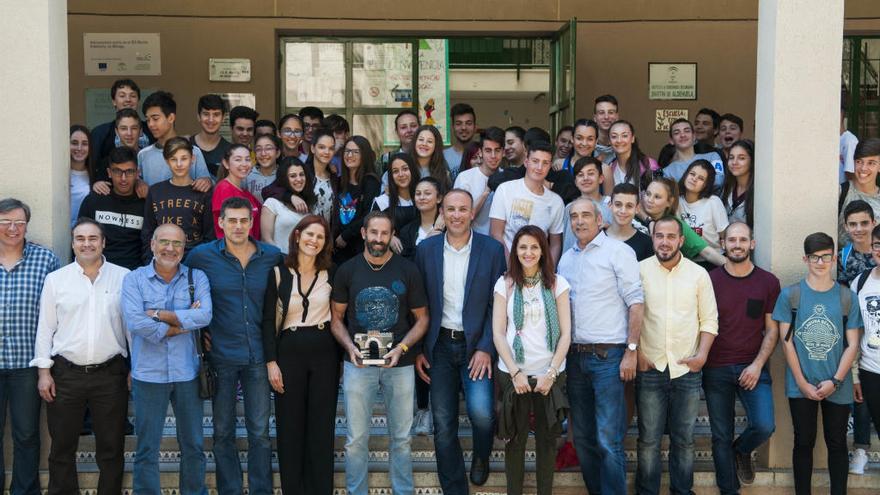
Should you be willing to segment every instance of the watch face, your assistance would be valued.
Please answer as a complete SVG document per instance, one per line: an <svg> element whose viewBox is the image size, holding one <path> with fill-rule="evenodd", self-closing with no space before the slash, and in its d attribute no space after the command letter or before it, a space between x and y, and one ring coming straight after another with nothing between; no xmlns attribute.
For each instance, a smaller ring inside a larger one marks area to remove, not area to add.
<svg viewBox="0 0 880 495"><path fill-rule="evenodd" d="M627 345L627 349L631 351L633 351L637 350L638 346L638 345L634 343L630 343Z"/></svg>

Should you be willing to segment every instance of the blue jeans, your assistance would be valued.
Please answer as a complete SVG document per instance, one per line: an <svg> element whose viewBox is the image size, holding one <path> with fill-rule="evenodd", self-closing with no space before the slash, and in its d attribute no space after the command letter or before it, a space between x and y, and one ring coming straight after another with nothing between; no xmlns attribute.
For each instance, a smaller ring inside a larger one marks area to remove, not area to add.
<svg viewBox="0 0 880 495"><path fill-rule="evenodd" d="M488 460L492 448L494 433L494 389L493 382L488 375L479 380L472 380L469 376L467 349L466 342L462 340L456 341L447 336L441 335L436 343L430 368L431 384L430 389L435 431L434 438L437 462L437 470L443 493L448 495L467 494L469 486L465 470L465 466L458 435L459 391L464 390L466 409L472 425L474 459Z"/></svg>
<svg viewBox="0 0 880 495"><path fill-rule="evenodd" d="M9 405L11 420L11 430L13 442L13 462L12 479L9 489L10 495L35 495L40 493L38 470L39 466L40 446L39 428L41 399L37 391L37 368L32 368L0 369L0 444L2 444L7 407ZM5 487L5 468L0 471L0 487ZM2 449L0 451L0 467L5 466Z"/></svg>
<svg viewBox="0 0 880 495"><path fill-rule="evenodd" d="M346 456L346 477L347 493L351 495L366 495L368 491L369 436L373 405L380 385L383 393L390 444L390 474L393 493L405 495L414 493L411 452L410 433L413 417L414 383L414 369L412 365L392 368L368 367L358 368L346 360L344 364L343 381L344 404L348 424L345 448Z"/></svg>
<svg viewBox="0 0 880 495"><path fill-rule="evenodd" d="M572 422L574 443L580 463L583 478L590 494L626 494L626 462L623 443L627 428L624 383L620 378L620 364L626 350L622 348L611 348L604 359L594 353L580 352L569 353L566 363L567 384Z"/></svg>
<svg viewBox="0 0 880 495"><path fill-rule="evenodd" d="M655 495L659 493L661 477L661 467L660 450L663 433L668 421L670 440L669 465L670 481L670 494L692 494L693 478L694 450L693 433L699 406L701 379L701 372L691 372L671 380L668 367L665 371L661 372L654 369L638 373L636 387L637 394L639 435L637 456L638 462L636 482L637 492L641 495Z"/></svg>
<svg viewBox="0 0 880 495"><path fill-rule="evenodd" d="M213 399L214 441L213 451L215 456L217 488L220 495L239 495L243 493L242 472L236 440L235 414L236 402L236 384L240 382L244 396L245 423L248 437L247 463L249 493L253 495L268 495L272 493L271 448L269 437L270 387L265 363L242 365L225 364L214 362L214 367L217 373L216 393Z"/></svg>
<svg viewBox="0 0 880 495"><path fill-rule="evenodd" d="M768 369L763 369L756 387L748 391L739 386L738 378L748 364L703 369L703 387L708 410L712 435L712 448L717 484L722 495L738 494L740 486L736 473L734 453L749 454L769 439L775 429L774 409L772 393L772 382ZM748 420L748 426L734 442L735 402L737 396L745 409Z"/></svg>
<svg viewBox="0 0 880 495"><path fill-rule="evenodd" d="M132 390L135 412L135 432L137 436L137 443L133 474L133 493L155 494L161 492L159 468L158 460L168 402L171 402L176 420L177 438L181 453L179 491L180 495L207 495L205 483L205 460L202 422L203 416L203 401L199 396L198 378L186 382L152 383L132 379Z"/></svg>

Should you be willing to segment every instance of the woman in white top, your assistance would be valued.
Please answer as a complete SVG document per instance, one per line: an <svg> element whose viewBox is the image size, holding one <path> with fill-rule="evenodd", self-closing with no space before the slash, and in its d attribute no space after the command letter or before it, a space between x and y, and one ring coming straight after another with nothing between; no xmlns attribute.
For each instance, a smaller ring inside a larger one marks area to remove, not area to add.
<svg viewBox="0 0 880 495"><path fill-rule="evenodd" d="M71 227L74 225L79 215L79 211L82 201L89 194L91 179L91 168L88 164L90 149L90 137L89 130L84 126L79 124L70 126L70 170L69 174L70 190L70 211L71 215L70 222Z"/></svg>
<svg viewBox="0 0 880 495"><path fill-rule="evenodd" d="M499 437L509 440L505 446L505 469L508 493L522 494L525 448L529 433L529 415L534 413L537 489L538 495L550 495L552 491L556 443L568 406L563 387L565 362L571 339L571 323L568 281L554 272L545 233L537 226L525 225L514 235L507 274L498 280L494 289L493 324L493 340L499 356L497 377L501 388L501 410L498 428ZM555 413L549 418L548 409Z"/></svg>
<svg viewBox="0 0 880 495"><path fill-rule="evenodd" d="M292 157L287 157L282 160L283 179L284 192L280 198L272 197L266 199L261 212L261 235L263 241L276 246L284 253L288 254L289 240L290 234L303 217L311 212L315 205L316 201L313 190L313 179L308 168L299 159ZM295 205L303 203L307 206L307 210L303 211Z"/></svg>
<svg viewBox="0 0 880 495"><path fill-rule="evenodd" d="M754 146L750 140L741 140L734 143L728 152L727 164L721 198L725 206L730 222L741 221L753 228L754 222Z"/></svg>
<svg viewBox="0 0 880 495"><path fill-rule="evenodd" d="M701 158L691 163L685 171L678 184L681 194L677 214L714 249L721 251L719 240L721 232L726 228L729 222L725 208L719 197L712 194L716 172L713 165L708 161ZM697 261L706 261L700 256Z"/></svg>
<svg viewBox="0 0 880 495"><path fill-rule="evenodd" d="M306 215L291 234L289 252L283 263L272 270L265 294L262 327L263 350L270 384L275 393L279 469L282 489L285 493L303 493L328 494L333 492L334 435L339 374L339 359L338 348L330 329L331 253L332 240L328 223L319 215Z"/></svg>
<svg viewBox="0 0 880 495"><path fill-rule="evenodd" d="M625 182L632 183L641 191L645 190L653 177L653 173L659 169L658 163L652 158L646 155L641 151L637 142L634 128L632 124L623 120L619 120L613 123L609 131L612 146L616 157L609 165L605 165L603 169L604 182L604 193L610 193L615 185Z"/></svg>

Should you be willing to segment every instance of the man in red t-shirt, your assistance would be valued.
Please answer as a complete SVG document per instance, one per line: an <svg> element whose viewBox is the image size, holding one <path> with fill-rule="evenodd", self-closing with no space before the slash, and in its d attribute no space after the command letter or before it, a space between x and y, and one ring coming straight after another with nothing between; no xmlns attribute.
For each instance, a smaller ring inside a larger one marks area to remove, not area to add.
<svg viewBox="0 0 880 495"><path fill-rule="evenodd" d="M703 385L711 425L713 457L718 487L722 495L739 493L740 484L751 484L754 480L754 466L751 455L753 451L766 441L775 429L771 380L767 364L778 340L776 323L771 317L780 289L780 282L774 275L754 265L751 260L751 253L755 247L752 231L744 222L734 222L727 227L720 238L726 253L726 263L710 272L718 307L719 329L703 372ZM745 410L748 420L748 427L734 440L735 401L738 397Z"/></svg>

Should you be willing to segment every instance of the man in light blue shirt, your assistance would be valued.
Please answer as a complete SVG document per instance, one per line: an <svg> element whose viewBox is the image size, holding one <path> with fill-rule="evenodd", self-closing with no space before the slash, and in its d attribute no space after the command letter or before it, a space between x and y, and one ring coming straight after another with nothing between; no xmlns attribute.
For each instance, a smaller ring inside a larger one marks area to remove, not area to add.
<svg viewBox="0 0 880 495"><path fill-rule="evenodd" d="M695 150L694 129L690 121L682 118L676 120L670 125L669 134L671 143L675 148L675 152L669 164L663 168L663 175L673 179L678 182L682 177L690 164L699 159L703 159L709 162L715 170L714 190L720 191L723 186L724 178L724 164L720 153L713 151L697 154Z"/></svg>
<svg viewBox="0 0 880 495"><path fill-rule="evenodd" d="M600 228L604 222L597 201L582 197L571 202L568 219L577 239L576 244L562 255L557 271L571 283L570 295L572 312L572 341L566 367L571 416L574 429L574 443L581 465L582 475L590 493L626 494L626 462L623 446L627 423L624 383L635 379L638 345L644 310L644 297L636 253L624 242L608 237Z"/></svg>
<svg viewBox="0 0 880 495"><path fill-rule="evenodd" d="M185 235L181 228L172 224L163 224L154 231L150 246L154 256L152 263L127 274L123 282L122 306L125 324L130 334L132 391L134 401L137 442L133 476L133 488L136 493L160 493L159 451L167 406L170 399L176 417L177 437L181 449L180 494L206 494L202 428L203 402L199 395L197 340L200 336L199 329L208 325L212 314L212 304L208 279L201 270L191 270L180 263L184 253Z"/></svg>

